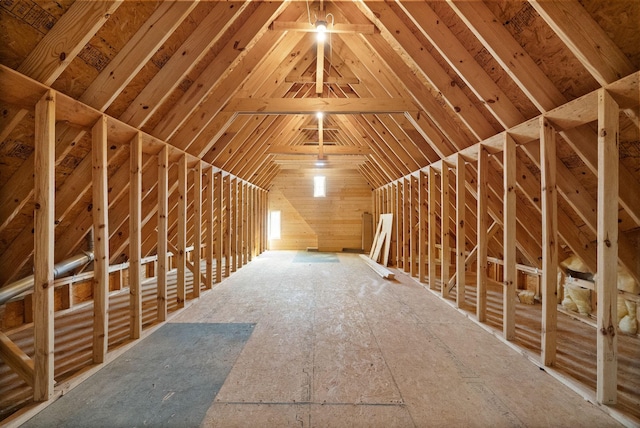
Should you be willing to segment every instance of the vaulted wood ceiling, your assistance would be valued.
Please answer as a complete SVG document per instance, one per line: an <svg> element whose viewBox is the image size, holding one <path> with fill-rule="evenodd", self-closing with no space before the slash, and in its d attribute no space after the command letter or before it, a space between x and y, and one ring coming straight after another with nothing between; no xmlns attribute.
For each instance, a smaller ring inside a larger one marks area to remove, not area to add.
<svg viewBox="0 0 640 428"><path fill-rule="evenodd" d="M327 166L356 168L374 189L639 70L640 66L640 8L637 1L565 0L422 1L417 0L299 1L47 1L18 0L0 2L0 48L0 63L221 169L267 190L279 170L314 166L321 150ZM4 103L0 120L0 286L28 271L33 248L33 111ZM78 251L91 224L91 137L86 126L61 121L56 124L56 260ZM558 149L561 220L586 247L594 240L597 161L595 129L587 125L563 132ZM621 119L620 228L631 232L640 226L640 144L637 110L627 110ZM111 261L126 259L127 233L128 147L114 143L109 153ZM519 182L518 215L532 219L530 235L535 237L537 191ZM519 180L539 175L536 147L529 146L518 149ZM144 200L155 201L156 159L148 153L143 163ZM315 40L315 22L327 21L329 36L322 47ZM155 230L151 201L146 208L143 235ZM632 240L621 245L633 262L637 245ZM155 242L143 242L143 253L153 253ZM315 111L325 111L321 133ZM498 158L491 165L501 175ZM171 177L177 177L177 167L170 168Z"/></svg>

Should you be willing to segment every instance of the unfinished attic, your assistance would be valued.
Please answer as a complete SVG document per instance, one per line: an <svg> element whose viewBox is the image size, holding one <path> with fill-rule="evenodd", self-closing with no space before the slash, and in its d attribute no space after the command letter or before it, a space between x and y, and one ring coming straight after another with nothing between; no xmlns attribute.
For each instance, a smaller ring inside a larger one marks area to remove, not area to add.
<svg viewBox="0 0 640 428"><path fill-rule="evenodd" d="M640 3L635 0L400 0L170 1L2 0L0 10L0 423L9 426L94 426L167 425L163 411L180 418L177 426L282 426L299 422L319 426L591 426L640 425L640 83ZM138 365L115 374L138 356L145 377L135 382ZM150 378L154 385L185 385L144 393ZM126 395L128 378L145 397ZM200 388L218 385L202 403Z"/></svg>

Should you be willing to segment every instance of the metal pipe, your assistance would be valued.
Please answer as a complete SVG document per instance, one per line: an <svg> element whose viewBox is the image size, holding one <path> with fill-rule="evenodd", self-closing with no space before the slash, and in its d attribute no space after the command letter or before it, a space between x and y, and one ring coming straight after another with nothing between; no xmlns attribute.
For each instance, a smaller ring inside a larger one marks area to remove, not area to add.
<svg viewBox="0 0 640 428"><path fill-rule="evenodd" d="M55 279L60 278L71 271L87 264L94 260L94 255L92 251L90 252L84 252L54 265L53 271ZM30 275L20 280L14 282L4 287L0 288L0 305L4 304L14 297L31 290L34 284L34 276Z"/></svg>

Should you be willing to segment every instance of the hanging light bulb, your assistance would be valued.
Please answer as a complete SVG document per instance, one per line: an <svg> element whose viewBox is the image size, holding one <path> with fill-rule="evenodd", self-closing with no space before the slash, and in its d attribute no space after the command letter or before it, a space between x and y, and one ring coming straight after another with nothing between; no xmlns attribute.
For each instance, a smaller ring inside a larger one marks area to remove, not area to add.
<svg viewBox="0 0 640 428"><path fill-rule="evenodd" d="M319 21L316 21L316 27L317 33L316 38L318 42L324 42L326 39L327 23L324 21L317 20Z"/></svg>
<svg viewBox="0 0 640 428"><path fill-rule="evenodd" d="M323 118L323 112L318 112L317 111L316 116L318 120L322 120Z"/></svg>

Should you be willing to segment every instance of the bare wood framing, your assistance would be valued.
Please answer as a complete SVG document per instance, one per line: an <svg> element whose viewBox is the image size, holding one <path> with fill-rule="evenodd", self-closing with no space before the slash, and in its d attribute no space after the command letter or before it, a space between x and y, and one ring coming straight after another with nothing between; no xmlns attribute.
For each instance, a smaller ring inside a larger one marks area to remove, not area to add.
<svg viewBox="0 0 640 428"><path fill-rule="evenodd" d="M194 273L193 282L193 297L197 299L200 295L200 291L202 284L200 272L201 268L202 240L202 162L197 162L193 172L194 181L193 190L193 204L194 208L193 221L193 243L194 247L193 258L193 262L197 273Z"/></svg>
<svg viewBox="0 0 640 428"><path fill-rule="evenodd" d="M516 145L511 136L507 132L505 135L503 155L504 182L503 215L503 240L504 270L503 275L504 279L503 300L503 337L507 340L515 340L515 305L517 280L516 257L516 151Z"/></svg>
<svg viewBox="0 0 640 428"><path fill-rule="evenodd" d="M450 204L449 193L450 171L448 165L444 162L442 163L441 180L441 285L441 295L446 298L450 294L447 285L449 281L450 269L450 247L449 243L450 229Z"/></svg>
<svg viewBox="0 0 640 428"><path fill-rule="evenodd" d="M238 98L230 100L223 111L241 114L314 114L321 112L328 114L365 114L388 113L403 113L409 111L417 111L418 109L411 101L404 98L265 98L261 99L249 98Z"/></svg>
<svg viewBox="0 0 640 428"><path fill-rule="evenodd" d="M141 205L142 193L142 145L141 134L137 133L130 144L130 174L129 207L130 211L129 220L129 257L130 313L130 333L132 339L140 339L142 332L142 286L141 245L142 209Z"/></svg>
<svg viewBox="0 0 640 428"><path fill-rule="evenodd" d="M177 253L175 257L177 264L177 301L179 309L184 307L186 296L186 257L187 237L186 233L187 211L187 160L186 155L182 155L178 161L179 172L178 175L178 213L177 226L178 230L177 235Z"/></svg>
<svg viewBox="0 0 640 428"><path fill-rule="evenodd" d="M232 243L232 222L231 218L232 212L232 196L231 175L226 175L223 177L224 181L224 185L225 211L225 276L228 277L232 271L232 252L233 248Z"/></svg>
<svg viewBox="0 0 640 428"><path fill-rule="evenodd" d="M426 265L428 254L426 244L426 239L428 224L427 186L425 173L419 169L418 184L419 223L418 234L419 234L418 241L418 276L421 283L425 282L426 274Z"/></svg>
<svg viewBox="0 0 640 428"><path fill-rule="evenodd" d="M214 174L213 167L209 166L206 170L206 182L207 186L206 191L206 202L205 210L206 232L205 238L206 256L206 279L205 288L209 290L214 282L213 273L213 259L216 253L213 245L214 241Z"/></svg>
<svg viewBox="0 0 640 428"><path fill-rule="evenodd" d="M598 91L598 191L597 266L598 270L597 293L597 384L596 393L598 403L615 404L617 400L617 337L616 332L617 310L618 220L618 194L619 184L618 180L619 144L619 107L604 88Z"/></svg>
<svg viewBox="0 0 640 428"><path fill-rule="evenodd" d="M218 283L222 281L222 261L224 249L224 243L223 239L224 233L223 210L224 210L223 191L223 180L222 171L214 173L214 184L216 219L215 227L216 257L216 282Z"/></svg>
<svg viewBox="0 0 640 428"><path fill-rule="evenodd" d="M34 378L35 372L34 365L34 361L12 341L7 335L0 331L0 358L19 375L19 377L32 387L34 386Z"/></svg>
<svg viewBox="0 0 640 428"><path fill-rule="evenodd" d="M94 249L95 258L94 265L94 315L93 338L93 358L95 363L101 363L105 361L108 344L108 293L109 277L108 273L109 263L109 229L108 206L107 153L107 116L101 116L93 127L92 134L92 152L93 174L92 178L93 200L93 211Z"/></svg>
<svg viewBox="0 0 640 428"><path fill-rule="evenodd" d="M169 269L167 251L168 229L168 197L169 193L168 176L168 172L169 168L168 161L169 146L165 144L158 156L158 214L157 249L158 261L157 284L157 315L160 322L166 321L167 317L167 274Z"/></svg>
<svg viewBox="0 0 640 428"><path fill-rule="evenodd" d="M487 234L488 208L488 152L484 146L480 145L478 151L478 165L477 172L478 176L477 183L477 244L477 297L476 314L479 322L485 322L486 318L486 314L487 296L486 292L487 280L487 256L488 238Z"/></svg>
<svg viewBox="0 0 640 428"><path fill-rule="evenodd" d="M466 296L465 289L466 253L465 236L466 230L465 225L466 205L466 164L462 155L458 153L455 158L456 164L456 275L456 306L460 308L464 307Z"/></svg>
<svg viewBox="0 0 640 428"><path fill-rule="evenodd" d="M50 90L37 102L35 110L35 179L34 200L35 204L34 221L34 281L33 302L34 342L34 371L33 394L35 401L46 401L52 397L54 390L54 290L53 285L55 209L55 141L56 97L54 92Z"/></svg>
<svg viewBox="0 0 640 428"><path fill-rule="evenodd" d="M428 230L428 278L429 288L433 290L436 289L436 254L437 250L436 245L436 180L435 169L432 167L428 167L428 215L429 219Z"/></svg>
<svg viewBox="0 0 640 428"><path fill-rule="evenodd" d="M411 213L411 179L410 178L403 178L403 196L402 200L403 212L403 268L405 272L411 272L411 251L410 253L412 236Z"/></svg>
<svg viewBox="0 0 640 428"><path fill-rule="evenodd" d="M542 301L542 361L544 365L553 365L556 359L557 313L557 290L556 292L558 258L557 205L556 174L556 132L545 117L540 117L540 143L541 175L542 221L542 270L541 283Z"/></svg>

